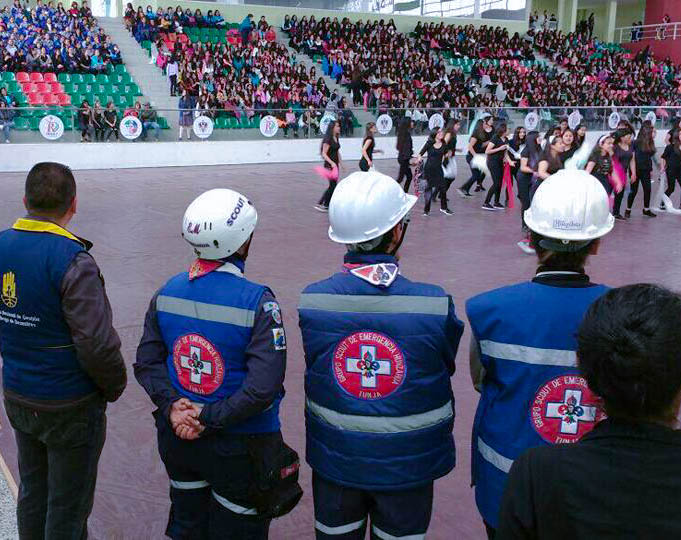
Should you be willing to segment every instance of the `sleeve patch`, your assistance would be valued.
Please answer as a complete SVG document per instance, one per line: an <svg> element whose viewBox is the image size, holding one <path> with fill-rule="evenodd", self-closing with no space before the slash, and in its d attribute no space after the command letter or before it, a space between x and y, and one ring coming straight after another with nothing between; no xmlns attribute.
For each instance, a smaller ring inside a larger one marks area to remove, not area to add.
<svg viewBox="0 0 681 540"><path fill-rule="evenodd" d="M276 324L281 325L282 321L281 313L279 304L276 302L267 302L263 304L263 311L266 313L270 313L273 319Z"/></svg>
<svg viewBox="0 0 681 540"><path fill-rule="evenodd" d="M273 338L273 343L275 350L286 350L286 340L285 333L283 328L272 328Z"/></svg>

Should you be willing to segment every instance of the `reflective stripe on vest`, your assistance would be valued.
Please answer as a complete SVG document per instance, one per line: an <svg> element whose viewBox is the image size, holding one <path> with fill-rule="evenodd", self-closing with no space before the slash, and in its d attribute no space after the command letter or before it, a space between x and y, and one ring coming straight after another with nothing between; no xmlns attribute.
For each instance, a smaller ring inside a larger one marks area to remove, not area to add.
<svg viewBox="0 0 681 540"><path fill-rule="evenodd" d="M243 507L237 504L232 502L225 498L219 495L214 491L211 492L216 501L225 508L229 510L234 513L242 515L257 515L258 513L255 508L249 508Z"/></svg>
<svg viewBox="0 0 681 540"><path fill-rule="evenodd" d="M199 489L211 486L207 481L202 480L196 481L177 481L170 478L170 486L176 489L187 490Z"/></svg>
<svg viewBox="0 0 681 540"><path fill-rule="evenodd" d="M226 323L244 327L252 327L254 323L255 312L251 310L226 306L193 301L180 298L161 295L157 296L156 309L159 311L181 316L213 322Z"/></svg>
<svg viewBox="0 0 681 540"><path fill-rule="evenodd" d="M488 356L501 359L510 360L537 365L555 366L576 367L576 353L570 350L550 349L538 348L520 345L503 343L483 339L480 343L482 353Z"/></svg>
<svg viewBox="0 0 681 540"><path fill-rule="evenodd" d="M379 538L383 540L424 540L426 536L425 533L421 534L415 534L399 536L392 535L382 530L375 525L372 524L372 532Z"/></svg>
<svg viewBox="0 0 681 540"><path fill-rule="evenodd" d="M301 295L299 309L322 310L326 311L350 313L409 313L431 315L447 316L449 308L449 297L408 296L348 295L310 293Z"/></svg>
<svg viewBox="0 0 681 540"><path fill-rule="evenodd" d="M477 440L478 451L485 460L497 468L505 473L509 472L514 461L502 455L488 445L479 437Z"/></svg>
<svg viewBox="0 0 681 540"><path fill-rule="evenodd" d="M308 398L306 404L308 411L333 426L343 430L370 433L398 433L419 430L450 420L453 416L452 403L448 402L436 409L422 413L399 417L350 415L337 412L315 403Z"/></svg>
<svg viewBox="0 0 681 540"><path fill-rule="evenodd" d="M359 521L339 526L331 527L324 524L316 520L314 528L327 535L341 535L346 534L359 529L365 525L366 518Z"/></svg>

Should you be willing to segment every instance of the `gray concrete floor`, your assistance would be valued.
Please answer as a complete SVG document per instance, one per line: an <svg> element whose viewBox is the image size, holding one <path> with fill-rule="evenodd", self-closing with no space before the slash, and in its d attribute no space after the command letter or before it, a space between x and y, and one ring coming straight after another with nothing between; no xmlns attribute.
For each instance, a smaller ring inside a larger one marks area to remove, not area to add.
<svg viewBox="0 0 681 540"><path fill-rule="evenodd" d="M10 489L4 474L0 473L0 540L18 539L16 516L16 501Z"/></svg>

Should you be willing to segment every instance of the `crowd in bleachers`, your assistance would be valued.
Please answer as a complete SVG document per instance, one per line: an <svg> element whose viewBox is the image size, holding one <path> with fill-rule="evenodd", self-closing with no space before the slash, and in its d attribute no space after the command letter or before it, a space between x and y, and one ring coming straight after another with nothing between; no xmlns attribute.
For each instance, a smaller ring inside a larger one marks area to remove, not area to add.
<svg viewBox="0 0 681 540"><path fill-rule="evenodd" d="M74 1L68 11L60 1L55 7L54 2L43 3L39 0L33 8L26 3L22 4L20 0L15 0L11 7L3 7L0 11L0 57L2 61L1 72L97 73L106 72L110 64L121 64L121 52L97 24L86 1L79 6Z"/></svg>

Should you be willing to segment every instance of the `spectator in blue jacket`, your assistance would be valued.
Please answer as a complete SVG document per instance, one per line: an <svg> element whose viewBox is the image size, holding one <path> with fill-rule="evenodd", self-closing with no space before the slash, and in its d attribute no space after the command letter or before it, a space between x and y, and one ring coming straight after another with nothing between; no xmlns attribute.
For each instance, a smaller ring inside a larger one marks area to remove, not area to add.
<svg viewBox="0 0 681 540"><path fill-rule="evenodd" d="M243 45L248 44L249 35L253 27L253 14L248 14L241 23L239 29L241 36Z"/></svg>

